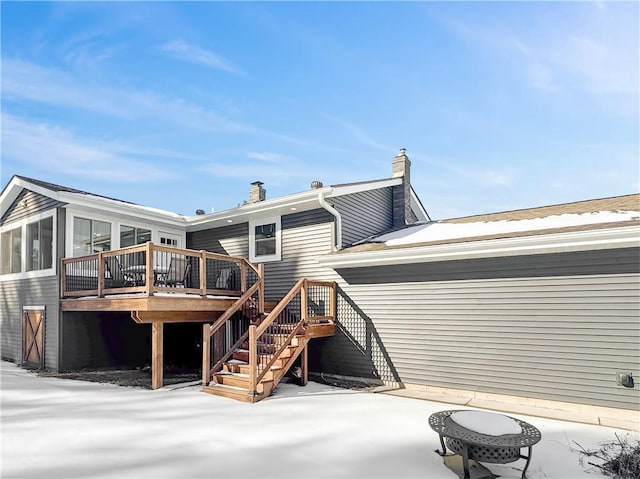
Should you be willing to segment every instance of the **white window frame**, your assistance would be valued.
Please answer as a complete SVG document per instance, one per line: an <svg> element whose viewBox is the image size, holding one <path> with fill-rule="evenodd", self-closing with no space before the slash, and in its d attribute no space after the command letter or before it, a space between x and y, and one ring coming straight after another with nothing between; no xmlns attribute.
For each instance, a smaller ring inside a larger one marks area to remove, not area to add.
<svg viewBox="0 0 640 479"><path fill-rule="evenodd" d="M151 241L157 245L160 245L160 235L165 234L174 236L178 238L181 244L185 244L186 238L186 232L182 230L173 230L170 228L145 221L144 218L109 216L103 212L86 210L78 208L66 207L65 257L69 258L73 257L73 230L74 218L80 218L107 222L111 224L111 250L120 249L120 227L124 226L149 229L151 232Z"/></svg>
<svg viewBox="0 0 640 479"><path fill-rule="evenodd" d="M21 228L21 239L22 243L21 260L21 272L17 273L0 274L0 282L20 279L33 278L56 275L58 258L57 251L57 232L56 209L52 209L47 211L29 216L14 222L8 223L0 227L0 234L17 228ZM53 217L52 244L52 268L26 271L27 260L26 259L26 225L34 223L50 217Z"/></svg>
<svg viewBox="0 0 640 479"><path fill-rule="evenodd" d="M134 239L137 239L137 230L141 229L146 230L150 232L150 237L149 241L152 241L153 235L153 228L144 226L132 226L123 222L118 224L118 248L122 248L121 240L122 230L123 227L130 228L134 229ZM141 243L136 243L130 246L137 246L142 244L146 244L146 242Z"/></svg>
<svg viewBox="0 0 640 479"><path fill-rule="evenodd" d="M249 220L249 261L253 263L263 263L277 261L281 261L281 217L277 217ZM269 255L264 255L256 256L255 237L255 228L262 225L266 225L269 224L275 224L276 230L275 244L276 248L275 254Z"/></svg>

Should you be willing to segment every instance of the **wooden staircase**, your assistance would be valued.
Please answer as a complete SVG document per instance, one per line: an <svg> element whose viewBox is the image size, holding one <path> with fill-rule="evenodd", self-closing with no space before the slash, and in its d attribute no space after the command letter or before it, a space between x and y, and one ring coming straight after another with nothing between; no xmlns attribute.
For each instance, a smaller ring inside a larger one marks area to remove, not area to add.
<svg viewBox="0 0 640 479"><path fill-rule="evenodd" d="M302 371L302 384L306 384L308 372L308 343L313 338L333 335L335 331L335 283L301 279L280 302L266 305L260 294L261 284L252 292L253 287L231 308L212 325L205 325L203 332L203 392L247 402L256 402L270 395L282 379L299 358ZM243 318L249 321L248 329L211 368L212 346L211 338L229 320L241 311Z"/></svg>

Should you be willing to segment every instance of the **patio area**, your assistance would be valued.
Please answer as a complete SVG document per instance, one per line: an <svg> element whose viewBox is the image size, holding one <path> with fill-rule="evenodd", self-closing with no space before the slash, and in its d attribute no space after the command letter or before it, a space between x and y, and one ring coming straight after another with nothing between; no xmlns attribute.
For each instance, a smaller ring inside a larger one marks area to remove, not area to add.
<svg viewBox="0 0 640 479"><path fill-rule="evenodd" d="M260 403L248 404L200 393L200 386L170 386L156 391L65 379L41 377L7 362L1 362L1 478L140 478L255 477L408 478L455 479L456 475L444 466L442 459L434 451L440 447L438 435L429 427L428 418L432 413L452 407L448 404L342 389L311 382L305 387L281 383L274 394ZM605 477L592 467L579 465L578 443L586 449L596 449L603 443L615 439L615 433L637 438L637 434L615 429L526 416L517 416L539 428L543 438L536 446L526 477L568 479ZM487 465L492 472L505 478L520 477L521 462L504 465Z"/></svg>

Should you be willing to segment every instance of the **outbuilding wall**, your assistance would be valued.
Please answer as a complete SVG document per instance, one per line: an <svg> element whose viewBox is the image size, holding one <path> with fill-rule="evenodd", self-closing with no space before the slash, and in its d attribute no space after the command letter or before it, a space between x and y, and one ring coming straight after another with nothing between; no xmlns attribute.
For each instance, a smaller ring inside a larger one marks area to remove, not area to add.
<svg viewBox="0 0 640 479"><path fill-rule="evenodd" d="M640 388L629 389L616 385L616 371L629 371L639 377L640 311L640 256L637 248L564 253L344 269L338 271L342 309L339 316L341 334L325 341L317 368L328 373L378 378L382 380L567 402L637 410L640 403Z"/></svg>

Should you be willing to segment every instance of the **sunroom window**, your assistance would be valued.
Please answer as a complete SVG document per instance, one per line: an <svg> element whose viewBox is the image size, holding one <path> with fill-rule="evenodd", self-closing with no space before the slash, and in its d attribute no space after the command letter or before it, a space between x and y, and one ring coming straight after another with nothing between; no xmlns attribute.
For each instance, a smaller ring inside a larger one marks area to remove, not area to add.
<svg viewBox="0 0 640 479"><path fill-rule="evenodd" d="M151 240L151 230L147 229L128 226L122 225L120 228L120 247L124 247L131 246L139 244L143 244Z"/></svg>
<svg viewBox="0 0 640 479"><path fill-rule="evenodd" d="M73 230L73 256L81 256L111 250L111 223L107 222L76 217L75 216Z"/></svg>
<svg viewBox="0 0 640 479"><path fill-rule="evenodd" d="M26 270L31 271L51 268L53 259L53 217L49 217L36 222L27 224L26 229Z"/></svg>
<svg viewBox="0 0 640 479"><path fill-rule="evenodd" d="M22 228L20 227L2 233L0 237L1 251L0 274L20 273L22 270L21 260L22 250Z"/></svg>

